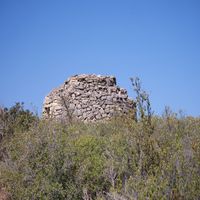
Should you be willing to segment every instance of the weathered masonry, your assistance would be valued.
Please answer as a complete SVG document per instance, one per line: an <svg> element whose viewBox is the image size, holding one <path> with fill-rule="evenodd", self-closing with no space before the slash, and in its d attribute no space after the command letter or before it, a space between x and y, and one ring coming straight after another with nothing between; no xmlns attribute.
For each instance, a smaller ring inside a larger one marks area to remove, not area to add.
<svg viewBox="0 0 200 200"><path fill-rule="evenodd" d="M43 117L48 118L63 119L67 117L74 118L78 119L82 121L95 121L99 120L108 119L114 116L114 115L127 114L130 112L134 113L135 104L134 101L129 99L126 90L121 88L116 85L116 78L112 76L88 75L82 74L84 75L77 75L73 76L67 80L64 84L50 92L50 94L45 97L43 108Z"/></svg>

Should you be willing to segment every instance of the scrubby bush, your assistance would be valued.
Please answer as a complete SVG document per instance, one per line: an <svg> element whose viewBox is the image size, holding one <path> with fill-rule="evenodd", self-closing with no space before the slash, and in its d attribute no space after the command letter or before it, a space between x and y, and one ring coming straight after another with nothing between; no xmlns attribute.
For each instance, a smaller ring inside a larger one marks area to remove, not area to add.
<svg viewBox="0 0 200 200"><path fill-rule="evenodd" d="M10 108L8 108L4 107L0 108L0 138L11 135L15 132L23 132L28 130L34 122L38 120L38 118L34 113L27 109L24 109L24 103L19 103L19 102Z"/></svg>
<svg viewBox="0 0 200 200"><path fill-rule="evenodd" d="M147 130L141 122L135 122L127 117L119 118L106 123L89 124L73 123L67 127L59 123L42 121L25 133L16 133L10 141L6 143L7 149L7 157L5 161L0 164L1 169L0 180L10 193L13 199L111 199L200 199L200 182L199 178L200 172L200 119L191 117L179 119L173 116L153 117L152 120L153 132L150 136Z"/></svg>
<svg viewBox="0 0 200 200"><path fill-rule="evenodd" d="M39 118L34 113L27 109L24 109L24 104L22 103L16 103L15 105L9 108L4 107L0 107L0 161L3 161L4 159L7 155L7 150L6 152L7 145L3 145L3 143L4 143L11 138L16 134L19 132L22 133L27 132L33 125L39 121ZM0 188L1 190L1 185Z"/></svg>

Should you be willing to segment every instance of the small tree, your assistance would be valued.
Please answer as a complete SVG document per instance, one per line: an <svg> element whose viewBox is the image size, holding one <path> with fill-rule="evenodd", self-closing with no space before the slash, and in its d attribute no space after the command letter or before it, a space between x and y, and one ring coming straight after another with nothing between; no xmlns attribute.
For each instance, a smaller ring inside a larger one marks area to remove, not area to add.
<svg viewBox="0 0 200 200"><path fill-rule="evenodd" d="M68 96L61 95L63 96L59 97L61 98L60 102L61 104L64 108L66 113L64 117L65 122L69 123L70 124L74 121L74 117L73 115L74 109L70 107L70 100Z"/></svg>
<svg viewBox="0 0 200 200"><path fill-rule="evenodd" d="M23 132L28 130L32 124L34 122L39 118L32 113L32 112L27 109L25 111L24 107L24 103L19 103L18 101L15 105L10 108L1 108L0 111L0 134L1 138L6 135L11 135L16 131L21 131Z"/></svg>
<svg viewBox="0 0 200 200"><path fill-rule="evenodd" d="M146 124L151 126L152 113L151 104L149 98L149 96L146 91L142 90L141 85L140 79L137 77L135 78L130 78L133 88L136 93L136 119L137 121L141 120L148 123Z"/></svg>

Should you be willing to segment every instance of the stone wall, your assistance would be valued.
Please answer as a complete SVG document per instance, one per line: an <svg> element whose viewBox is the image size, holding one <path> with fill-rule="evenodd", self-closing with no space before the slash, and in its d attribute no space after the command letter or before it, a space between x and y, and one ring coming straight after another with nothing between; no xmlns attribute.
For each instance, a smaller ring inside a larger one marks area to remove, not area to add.
<svg viewBox="0 0 200 200"><path fill-rule="evenodd" d="M116 84L116 78L111 76L81 75L77 75L70 78L62 85L58 88L54 89L50 94L45 97L43 108L43 118L50 118L63 119L67 117L71 119L71 118L75 118L84 121L95 121L99 120L108 119L115 115L126 114L130 112L134 113L135 105L133 101L128 98L127 92L125 89L119 88Z"/></svg>

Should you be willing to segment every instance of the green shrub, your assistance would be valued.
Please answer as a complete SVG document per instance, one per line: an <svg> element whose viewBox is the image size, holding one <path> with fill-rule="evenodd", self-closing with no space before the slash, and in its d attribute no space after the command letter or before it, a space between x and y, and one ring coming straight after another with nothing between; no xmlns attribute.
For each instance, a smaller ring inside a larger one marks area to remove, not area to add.
<svg viewBox="0 0 200 200"><path fill-rule="evenodd" d="M24 104L22 103L16 103L15 105L10 108L0 108L0 138L4 137L5 136L9 136L16 132L22 132L26 131L30 128L32 124L38 120L38 117L35 115L30 111L27 108L25 111L24 106Z"/></svg>
<svg viewBox="0 0 200 200"><path fill-rule="evenodd" d="M200 199L199 179L200 171L200 118L184 118L180 119L175 117L162 118L156 117L152 117L153 132L151 136L144 126L143 122L133 122L131 119L123 117L106 123L87 124L79 123L73 123L67 127L59 123L42 121L30 129L26 132L16 132L12 138L5 143L7 157L0 165L0 181L10 193L13 199L119 199Z"/></svg>

